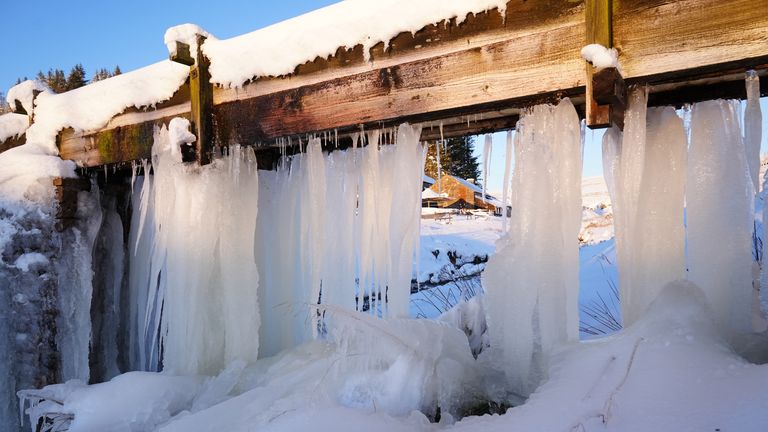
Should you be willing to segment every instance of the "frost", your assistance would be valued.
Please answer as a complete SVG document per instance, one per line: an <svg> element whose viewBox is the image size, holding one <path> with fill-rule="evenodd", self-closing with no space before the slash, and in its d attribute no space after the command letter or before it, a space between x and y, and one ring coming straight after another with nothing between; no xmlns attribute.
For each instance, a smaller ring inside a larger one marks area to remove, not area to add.
<svg viewBox="0 0 768 432"><path fill-rule="evenodd" d="M427 25L456 18L458 23L463 22L469 13L477 13L497 9L503 14L506 7L506 0L422 0L415 2L404 0L381 1L377 0L357 0L340 2L298 17L284 21L251 33L225 40L208 39L203 46L203 51L211 62L210 70L213 83L228 87L240 87L246 82L258 77L281 76L293 73L296 67L304 63L334 55L339 48L351 49L362 44L365 60L369 59L371 48L380 43L388 44L391 39L403 32L414 33Z"/></svg>
<svg viewBox="0 0 768 432"><path fill-rule="evenodd" d="M611 67L620 68L617 50L613 48L609 49L599 44L591 44L583 47L581 51L581 56L598 70Z"/></svg>
<svg viewBox="0 0 768 432"><path fill-rule="evenodd" d="M26 112L30 116L32 115L35 109L35 93L38 92L46 94L51 94L50 90L43 82L36 80L26 80L9 89L6 98L7 103L15 109L16 101L19 101Z"/></svg>

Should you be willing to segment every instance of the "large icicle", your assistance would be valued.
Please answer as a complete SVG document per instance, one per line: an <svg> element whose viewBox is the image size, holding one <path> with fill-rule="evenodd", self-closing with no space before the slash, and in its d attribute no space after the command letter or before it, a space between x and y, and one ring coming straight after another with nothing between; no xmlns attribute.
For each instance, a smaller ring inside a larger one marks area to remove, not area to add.
<svg viewBox="0 0 768 432"><path fill-rule="evenodd" d="M611 195L614 211L623 324L627 326L635 322L668 283L685 277L684 196L686 152L686 136L682 121L671 107L647 110L647 93L645 89L636 89L631 92L624 135L614 129L604 135L603 151L605 178Z"/></svg>
<svg viewBox="0 0 768 432"><path fill-rule="evenodd" d="M753 188L739 125L738 102L718 100L699 103L693 107L688 172L687 199L688 254L689 279L702 288L720 321L736 331L747 332L751 330L752 271L751 238L753 227Z"/></svg>
<svg viewBox="0 0 768 432"><path fill-rule="evenodd" d="M132 300L139 305L131 325L132 338L139 350L132 358L141 368L154 369L160 359L160 351L165 370L183 374L216 373L235 358L250 361L257 359L259 318L257 298L258 279L253 254L258 193L258 178L255 174L255 158L250 150L242 151L235 147L231 155L201 169L182 164L179 147L194 138L187 130L187 120L173 119L168 130L164 128L156 133L153 154L154 177L143 184L138 212L139 228L135 235L134 258L131 264Z"/></svg>
<svg viewBox="0 0 768 432"><path fill-rule="evenodd" d="M746 75L746 82L747 102L744 117L744 135L747 160L754 189L757 194L760 190L760 181L759 177L760 165L760 151L762 136L762 114L760 104L760 82L759 77L755 71L748 71Z"/></svg>
<svg viewBox="0 0 768 432"><path fill-rule="evenodd" d="M532 392L546 373L549 357L558 345L574 339L577 335L578 257L578 237L581 209L581 127L573 105L566 99L557 106L541 105L535 107L518 122L515 150L515 168L512 183L512 218L508 236L499 240L496 253L489 262L482 278L488 301L488 316L492 345L501 353L501 366L506 372L509 388L515 393L525 396Z"/></svg>

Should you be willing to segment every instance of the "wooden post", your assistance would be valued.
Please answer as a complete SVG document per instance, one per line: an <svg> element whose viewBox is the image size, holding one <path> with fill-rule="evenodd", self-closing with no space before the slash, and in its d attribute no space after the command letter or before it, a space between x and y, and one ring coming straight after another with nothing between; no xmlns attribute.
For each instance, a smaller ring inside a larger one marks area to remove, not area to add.
<svg viewBox="0 0 768 432"><path fill-rule="evenodd" d="M56 222L55 227L57 231L61 232L72 226L77 221L78 199L78 194L82 191L90 191L91 184L89 180L84 178L54 178L53 183L55 190L55 196L57 205L56 210Z"/></svg>
<svg viewBox="0 0 768 432"><path fill-rule="evenodd" d="M586 112L587 126L592 129L605 128L615 124L623 130L623 123L626 89L620 73L616 68L605 68L599 71L589 63L586 66L587 77L586 84ZM599 44L607 48L612 48L613 44L612 25L612 0L586 0L586 44Z"/></svg>
<svg viewBox="0 0 768 432"><path fill-rule="evenodd" d="M191 53L190 46L180 42L176 42L177 47L176 53L169 58L176 62L190 66L190 77L189 81L190 89L192 131L197 138L194 154L182 152L182 159L186 162L197 160L200 165L206 165L211 162L214 148L213 131L213 87L211 83L211 76L209 71L210 63L202 51L202 46L206 39L204 35L196 35L197 41L197 49L195 53Z"/></svg>

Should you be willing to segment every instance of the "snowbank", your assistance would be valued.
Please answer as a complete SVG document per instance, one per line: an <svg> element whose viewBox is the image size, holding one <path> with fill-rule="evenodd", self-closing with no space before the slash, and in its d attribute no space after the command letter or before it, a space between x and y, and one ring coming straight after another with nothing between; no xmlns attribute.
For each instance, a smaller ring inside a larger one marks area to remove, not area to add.
<svg viewBox="0 0 768 432"><path fill-rule="evenodd" d="M51 93L50 89L42 82L37 80L26 80L9 89L6 99L7 103L13 108L15 108L15 102L19 101L28 115L32 115L35 107L35 92L46 93Z"/></svg>
<svg viewBox="0 0 768 432"><path fill-rule="evenodd" d="M239 87L255 77L281 76L293 73L296 67L318 57L323 58L334 55L339 48L351 49L362 44L365 58L369 58L371 48L382 41L386 46L391 39L403 32L415 32L430 24L456 18L459 23L463 22L468 14L497 9L503 14L507 0L422 0L415 2L408 0L357 0L340 2L295 18L287 20L251 33L226 40L207 39L202 49L211 61L212 82L227 87Z"/></svg>
<svg viewBox="0 0 768 432"><path fill-rule="evenodd" d="M29 116L21 114L9 113L8 114L0 115L0 144L10 138L17 137L23 134L29 126Z"/></svg>

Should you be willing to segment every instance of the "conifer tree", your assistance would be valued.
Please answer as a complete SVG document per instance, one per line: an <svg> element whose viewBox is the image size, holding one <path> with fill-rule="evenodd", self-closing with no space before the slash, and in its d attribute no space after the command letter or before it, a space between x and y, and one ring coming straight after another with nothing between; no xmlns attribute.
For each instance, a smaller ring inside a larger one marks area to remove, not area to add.
<svg viewBox="0 0 768 432"><path fill-rule="evenodd" d="M112 77L113 76L121 75L122 73L122 72L119 66L116 66L112 73Z"/></svg>
<svg viewBox="0 0 768 432"><path fill-rule="evenodd" d="M85 86L87 83L85 70L82 64L76 64L71 70L66 80L66 91L73 90Z"/></svg>
<svg viewBox="0 0 768 432"><path fill-rule="evenodd" d="M438 142L428 143L428 150L424 170L424 174L436 180L438 179L437 149L440 145L440 159L442 172L446 174L446 166L451 166L451 161L448 153L439 141Z"/></svg>
<svg viewBox="0 0 768 432"><path fill-rule="evenodd" d="M472 179L479 181L481 176L478 159L474 154L474 138L470 136L464 137L451 138L447 140L447 152L450 160L450 164L446 170L452 175L464 179Z"/></svg>

